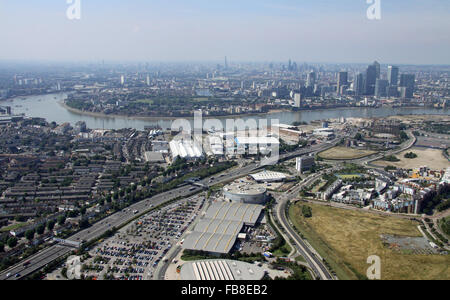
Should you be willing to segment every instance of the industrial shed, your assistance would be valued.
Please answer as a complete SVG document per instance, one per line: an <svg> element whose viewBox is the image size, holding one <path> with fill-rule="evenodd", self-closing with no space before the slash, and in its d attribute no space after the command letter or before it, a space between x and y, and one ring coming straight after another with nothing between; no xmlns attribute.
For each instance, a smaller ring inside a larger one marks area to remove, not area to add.
<svg viewBox="0 0 450 300"><path fill-rule="evenodd" d="M233 247L240 232L244 226L254 226L259 218L263 207L259 205L223 202L221 203L213 203L204 216L199 222L192 233L188 235L183 244L184 249L210 252L214 254L226 254L230 252Z"/></svg>

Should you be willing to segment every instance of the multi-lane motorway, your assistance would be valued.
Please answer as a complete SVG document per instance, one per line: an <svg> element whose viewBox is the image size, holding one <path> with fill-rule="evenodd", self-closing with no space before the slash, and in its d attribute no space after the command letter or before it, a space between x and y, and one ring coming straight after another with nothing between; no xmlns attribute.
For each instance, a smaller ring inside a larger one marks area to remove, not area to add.
<svg viewBox="0 0 450 300"><path fill-rule="evenodd" d="M274 210L273 216L279 221L289 238L294 242L294 246L300 255L301 254L318 278L322 280L332 280L334 279L323 262L308 246L302 239L292 226L286 215L286 209L289 201L297 196L303 187L308 186L320 177L323 173L319 173L305 179L303 182L288 192L278 197Z"/></svg>
<svg viewBox="0 0 450 300"><path fill-rule="evenodd" d="M70 237L69 240L78 242L85 241L89 241L97 238L104 234L107 230L115 227L117 228L135 218L135 210L140 213L170 201L179 197L184 197L202 191L202 187L185 185L142 201L131 206L104 219L94 224L89 228L81 231ZM51 262L70 253L73 249L60 245L53 245L41 251L26 259L27 265L21 262L0 273L0 280L14 280L21 279L44 267ZM204 179L199 182L206 187L230 181L249 174L262 167L256 163L251 164L238 168L234 168L230 170L226 171L216 178L213 177ZM278 160L281 161L293 158L302 155L323 151L334 146L337 140L330 142L316 145L289 153L280 155Z"/></svg>

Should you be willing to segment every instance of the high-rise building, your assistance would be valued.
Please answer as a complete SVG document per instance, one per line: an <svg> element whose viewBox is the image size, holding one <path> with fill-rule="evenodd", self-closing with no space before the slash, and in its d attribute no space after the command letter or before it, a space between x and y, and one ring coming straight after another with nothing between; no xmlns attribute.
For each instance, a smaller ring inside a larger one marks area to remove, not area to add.
<svg viewBox="0 0 450 300"><path fill-rule="evenodd" d="M224 65L225 69L228 69L228 61L226 55L225 58L225 64Z"/></svg>
<svg viewBox="0 0 450 300"><path fill-rule="evenodd" d="M365 81L365 95L374 95L375 93L375 89L377 73L377 69L375 65L369 65L366 71L366 74L364 79Z"/></svg>
<svg viewBox="0 0 450 300"><path fill-rule="evenodd" d="M316 80L316 73L313 71L312 71L308 73L307 78L307 87L314 87Z"/></svg>
<svg viewBox="0 0 450 300"><path fill-rule="evenodd" d="M299 108L303 107L302 106L302 95L299 93L295 93L294 96L294 107Z"/></svg>
<svg viewBox="0 0 450 300"><path fill-rule="evenodd" d="M344 86L347 86L348 84L348 72L339 72L338 74L337 91L338 94L341 94L343 85Z"/></svg>
<svg viewBox="0 0 450 300"><path fill-rule="evenodd" d="M383 97L387 97L387 91L389 86L389 82L388 80L378 79L376 80L375 93L375 97L379 98Z"/></svg>
<svg viewBox="0 0 450 300"><path fill-rule="evenodd" d="M359 96L364 94L364 76L362 73L358 73L355 77L353 85L353 87L355 95Z"/></svg>
<svg viewBox="0 0 450 300"><path fill-rule="evenodd" d="M390 85L387 90L387 97L391 98L392 97L398 97L398 87L396 86L392 86Z"/></svg>
<svg viewBox="0 0 450 300"><path fill-rule="evenodd" d="M125 79L124 75L121 75L120 81L121 85L124 85L125 81Z"/></svg>
<svg viewBox="0 0 450 300"><path fill-rule="evenodd" d="M398 86L399 68L395 66L389 66L388 69L388 77L389 85L392 86Z"/></svg>
<svg viewBox="0 0 450 300"><path fill-rule="evenodd" d="M146 85L149 86L150 86L150 77L151 76L147 75L146 80Z"/></svg>
<svg viewBox="0 0 450 300"><path fill-rule="evenodd" d="M376 79L380 79L381 77L381 67L380 65L376 60L373 64L374 68L375 66L376 74Z"/></svg>
<svg viewBox="0 0 450 300"><path fill-rule="evenodd" d="M302 157L297 157L296 160L296 170L301 173L303 173L303 172L311 169L315 164L315 160L314 156L304 156Z"/></svg>
<svg viewBox="0 0 450 300"><path fill-rule="evenodd" d="M401 96L405 98L413 98L413 96L415 88L415 75L413 74L402 74L400 77L400 82L399 87L405 89L401 89Z"/></svg>
<svg viewBox="0 0 450 300"><path fill-rule="evenodd" d="M402 74L400 77L400 85L398 86L405 87L415 88L415 75L413 74Z"/></svg>

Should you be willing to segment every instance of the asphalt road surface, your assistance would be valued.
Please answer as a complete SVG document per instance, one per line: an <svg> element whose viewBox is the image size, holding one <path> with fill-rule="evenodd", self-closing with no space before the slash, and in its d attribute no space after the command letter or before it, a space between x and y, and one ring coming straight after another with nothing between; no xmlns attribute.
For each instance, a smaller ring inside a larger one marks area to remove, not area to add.
<svg viewBox="0 0 450 300"><path fill-rule="evenodd" d="M303 256L308 264L317 276L322 280L332 280L334 279L329 272L322 260L314 254L307 245L293 228L285 213L287 205L291 199L295 198L298 194L302 188L309 185L320 177L323 173L318 173L309 177L290 191L278 197L276 206L275 207L275 212L274 217L276 217L282 226L285 230L287 235L294 241L294 246L299 253Z"/></svg>

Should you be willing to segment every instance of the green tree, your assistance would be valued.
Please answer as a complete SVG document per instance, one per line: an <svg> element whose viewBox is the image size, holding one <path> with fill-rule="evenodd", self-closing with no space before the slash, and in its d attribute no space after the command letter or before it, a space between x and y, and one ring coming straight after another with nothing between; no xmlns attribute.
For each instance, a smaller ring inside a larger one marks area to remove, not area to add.
<svg viewBox="0 0 450 300"><path fill-rule="evenodd" d="M17 245L18 241L16 237L11 237L7 240L7 244L9 248L13 248Z"/></svg>
<svg viewBox="0 0 450 300"><path fill-rule="evenodd" d="M40 235L42 235L45 231L45 226L46 225L42 224L40 225L36 228L36 232Z"/></svg>
<svg viewBox="0 0 450 300"><path fill-rule="evenodd" d="M403 131L401 131L400 136L401 140L407 140L408 139L408 135Z"/></svg>
<svg viewBox="0 0 450 300"><path fill-rule="evenodd" d="M48 221L47 225L47 229L50 231L51 231L53 230L55 225L55 221L53 220L49 220L51 221Z"/></svg>
<svg viewBox="0 0 450 300"><path fill-rule="evenodd" d="M90 225L89 221L87 220L89 219L84 218L80 220L79 227L83 229L88 228Z"/></svg>
<svg viewBox="0 0 450 300"><path fill-rule="evenodd" d="M60 225L64 225L66 220L66 217L64 216L59 216L57 220L58 224Z"/></svg>
<svg viewBox="0 0 450 300"><path fill-rule="evenodd" d="M28 229L25 233L26 240L27 238L30 241L32 241L35 235L35 230L31 229L29 231Z"/></svg>

